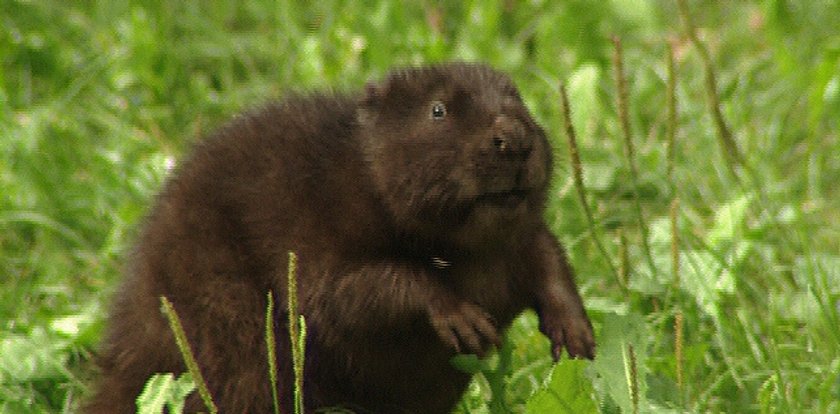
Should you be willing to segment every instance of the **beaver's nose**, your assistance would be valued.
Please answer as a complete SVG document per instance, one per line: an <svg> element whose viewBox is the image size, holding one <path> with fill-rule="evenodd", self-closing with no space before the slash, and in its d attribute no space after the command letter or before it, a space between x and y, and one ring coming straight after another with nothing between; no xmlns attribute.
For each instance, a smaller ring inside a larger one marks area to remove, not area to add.
<svg viewBox="0 0 840 414"><path fill-rule="evenodd" d="M493 127L492 142L494 148L500 154L526 157L531 151L533 147L533 140L529 135L525 133L525 129L519 121L504 114L500 114L495 118Z"/></svg>

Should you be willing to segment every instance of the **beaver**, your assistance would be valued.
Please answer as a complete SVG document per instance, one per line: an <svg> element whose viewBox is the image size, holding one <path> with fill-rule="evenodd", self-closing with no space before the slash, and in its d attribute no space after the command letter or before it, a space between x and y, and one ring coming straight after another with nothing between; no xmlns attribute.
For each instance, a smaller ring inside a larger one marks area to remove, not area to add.
<svg viewBox="0 0 840 414"><path fill-rule="evenodd" d="M178 314L214 401L223 413L265 413L274 410L265 343L267 291L275 296L279 391L283 412L291 412L293 377L286 320L288 251L297 253L298 305L308 329L304 375L304 407L345 407L360 413L450 413L471 379L449 362L457 353L487 354L515 317L526 308L535 308L556 360L564 347L571 357L594 358L594 336L562 247L542 218L553 160L545 131L534 121L509 77L483 64L459 62L397 69L355 94L325 93L298 94L237 117L200 142L166 182L143 226L125 279L114 299L99 360L101 380L85 411L92 413L134 412L136 398L147 378L158 372L183 372L186 368L160 307L160 296L168 297ZM187 399L185 413L206 410L195 392Z"/></svg>

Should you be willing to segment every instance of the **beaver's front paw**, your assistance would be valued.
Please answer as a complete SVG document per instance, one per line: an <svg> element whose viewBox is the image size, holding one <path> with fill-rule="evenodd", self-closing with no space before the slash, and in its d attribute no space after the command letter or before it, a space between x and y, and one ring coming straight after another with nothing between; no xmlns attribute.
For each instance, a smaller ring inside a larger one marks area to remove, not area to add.
<svg viewBox="0 0 840 414"><path fill-rule="evenodd" d="M429 314L431 323L436 332L443 342L458 352L468 352L483 356L491 346L500 344L499 336L492 317L479 307L466 301L453 301L447 302L439 302L430 307Z"/></svg>
<svg viewBox="0 0 840 414"><path fill-rule="evenodd" d="M550 339L552 355L555 361L559 360L563 348L565 347L570 357L594 359L596 346L592 327L588 317L582 313L568 313L556 311L549 314L540 312L540 330Z"/></svg>

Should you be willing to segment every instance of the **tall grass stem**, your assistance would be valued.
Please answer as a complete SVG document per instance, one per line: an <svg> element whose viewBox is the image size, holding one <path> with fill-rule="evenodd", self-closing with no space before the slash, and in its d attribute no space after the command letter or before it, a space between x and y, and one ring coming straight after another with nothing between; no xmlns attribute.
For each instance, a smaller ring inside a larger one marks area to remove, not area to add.
<svg viewBox="0 0 840 414"><path fill-rule="evenodd" d="M280 410L278 392L277 367L276 344L274 329L274 306L273 293L270 289L267 295L266 322L265 335L268 362L269 366L269 376L272 389L272 397L274 414L280 414Z"/></svg>
<svg viewBox="0 0 840 414"><path fill-rule="evenodd" d="M296 275L297 269L297 255L290 251L289 253L288 276L288 309L290 342L291 346L294 377L294 413L299 414L303 413L303 381L305 337L306 333L305 322L304 317L299 314L298 305L297 279Z"/></svg>
<svg viewBox="0 0 840 414"><path fill-rule="evenodd" d="M685 25L686 34L694 47L698 52L704 68L704 79L709 109L715 125L718 139L728 165L734 176L738 179L735 168L736 165L744 166L744 158L734 140L731 130L723 116L720 99L718 92L717 78L713 62L707 47L699 38L694 21L688 7L686 0L677 0L679 11Z"/></svg>
<svg viewBox="0 0 840 414"><path fill-rule="evenodd" d="M639 176L629 119L627 83L624 71L623 53L620 38L616 35L613 39L614 47L614 64L617 93L617 104L619 117L623 138L625 155L628 163L632 184L634 204L638 224L642 240L642 246L650 272L655 275L657 271L650 248L649 241L648 227L642 211L639 188Z"/></svg>
<svg viewBox="0 0 840 414"><path fill-rule="evenodd" d="M675 197L672 200L669 211L671 235L670 249L672 265L671 268L674 287L679 290L680 282L680 262L678 218L679 203L679 199Z"/></svg>
<svg viewBox="0 0 840 414"><path fill-rule="evenodd" d="M572 166L573 178L580 202L586 216L591 236L594 243L608 265L611 271L620 282L621 278L597 231L593 214L586 197L586 193L583 181L582 165L577 144L576 132L572 122L570 106L565 84L560 83L560 92L562 112L566 133L569 143L569 150Z"/></svg>
<svg viewBox="0 0 840 414"><path fill-rule="evenodd" d="M674 180L675 159L676 149L677 115L676 84L676 72L673 42L669 42L668 46L667 63L667 80L666 95L667 117L666 129L667 155L667 178L672 197L674 197L676 192L676 184Z"/></svg>
<svg viewBox="0 0 840 414"><path fill-rule="evenodd" d="M629 391L633 414L639 414L639 388L638 373L637 360L634 348L632 344L627 344L626 348L625 363L625 370L627 377Z"/></svg>
<svg viewBox="0 0 840 414"><path fill-rule="evenodd" d="M675 365L677 386L680 404L682 405L684 400L684 373L683 369L684 361L684 338L683 334L684 328L684 316L682 312L678 310L675 315L674 328Z"/></svg>
<svg viewBox="0 0 840 414"><path fill-rule="evenodd" d="M180 320L171 302L164 296L160 296L161 305L161 309L168 321L171 329L175 337L176 343L181 353L186 365L196 384L199 394L205 405L211 414L216 414L219 410L213 401L205 380L202 375L197 362L191 349L182 325Z"/></svg>

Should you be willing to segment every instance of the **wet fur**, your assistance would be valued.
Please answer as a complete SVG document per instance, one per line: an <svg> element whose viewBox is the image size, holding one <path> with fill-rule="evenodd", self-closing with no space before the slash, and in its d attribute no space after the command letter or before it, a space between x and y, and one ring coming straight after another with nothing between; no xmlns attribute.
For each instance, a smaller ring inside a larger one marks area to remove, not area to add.
<svg viewBox="0 0 840 414"><path fill-rule="evenodd" d="M532 119L508 77L483 65L455 64L397 70L357 95L315 94L288 98L237 118L198 145L163 188L138 240L126 279L114 301L101 354L102 379L86 410L89 414L134 412L134 400L148 377L157 372L182 372L185 368L161 311L158 297L165 294L175 306L216 403L224 413L271 412L272 406L264 340L266 292L274 291L278 309L285 310L287 251L298 253L299 305L309 327L304 395L308 409L340 405L366 413L447 413L455 406L470 379L448 363L457 351L483 354L494 345L516 315L528 307L538 310L541 329L551 340L555 358L564 346L572 356L594 357L593 334L562 249L541 218L551 169L550 148L542 130ZM291 412L291 370L285 313L275 315L283 412ZM436 120L429 109L438 102L446 105L445 117ZM196 395L190 396L186 412L205 410Z"/></svg>

